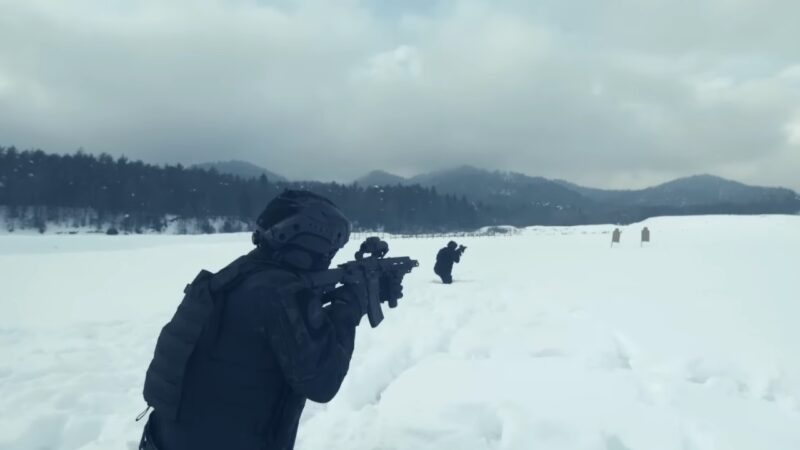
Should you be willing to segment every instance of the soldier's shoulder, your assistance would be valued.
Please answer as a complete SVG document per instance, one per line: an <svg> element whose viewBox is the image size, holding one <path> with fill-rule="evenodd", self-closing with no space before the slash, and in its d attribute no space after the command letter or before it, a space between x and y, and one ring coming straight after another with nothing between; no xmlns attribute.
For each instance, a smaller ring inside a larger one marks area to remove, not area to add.
<svg viewBox="0 0 800 450"><path fill-rule="evenodd" d="M266 299L292 298L300 291L306 287L299 276L292 272L281 268L266 268L250 275L242 285L243 291L248 295Z"/></svg>
<svg viewBox="0 0 800 450"><path fill-rule="evenodd" d="M274 286L278 287L290 285L302 285L302 280L298 275L288 270L277 267L270 267L256 272L249 277L247 285L265 287Z"/></svg>

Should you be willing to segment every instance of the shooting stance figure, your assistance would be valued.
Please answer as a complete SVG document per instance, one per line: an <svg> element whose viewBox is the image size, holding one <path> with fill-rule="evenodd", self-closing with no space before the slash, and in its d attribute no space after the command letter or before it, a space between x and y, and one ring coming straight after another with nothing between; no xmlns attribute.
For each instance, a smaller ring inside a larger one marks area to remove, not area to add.
<svg viewBox="0 0 800 450"><path fill-rule="evenodd" d="M463 245L459 246L455 241L450 241L447 246L439 251L436 258L436 262L434 267L434 271L441 279L443 284L451 284L453 280L452 277L452 269L454 263L459 263L461 257L466 249Z"/></svg>
<svg viewBox="0 0 800 450"><path fill-rule="evenodd" d="M272 200L258 218L252 240L256 247L215 274L202 270L184 291L185 295L171 321L161 331L145 380L143 393L149 409L153 408L143 432L139 450L292 450L305 400L326 403L336 395L348 370L354 347L355 329L365 314L374 328L383 317L380 304L384 300L394 307L402 296L402 278L418 264L409 258L384 258L389 246L375 237L364 244L357 259L329 270L332 258L350 239L350 223L331 201L310 192L288 190Z"/></svg>

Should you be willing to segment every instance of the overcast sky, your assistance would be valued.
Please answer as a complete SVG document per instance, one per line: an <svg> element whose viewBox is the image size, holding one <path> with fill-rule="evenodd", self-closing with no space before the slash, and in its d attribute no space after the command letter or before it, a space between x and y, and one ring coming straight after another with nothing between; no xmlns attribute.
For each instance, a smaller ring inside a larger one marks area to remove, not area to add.
<svg viewBox="0 0 800 450"><path fill-rule="evenodd" d="M605 0L601 1L349 0L0 0L0 144L58 152L105 152L157 163L188 163L233 159L247 160L292 178L348 181L378 167L404 176L464 164L569 180L598 187L639 187L697 173L711 173L754 184L783 185L800 191L800 0Z"/></svg>

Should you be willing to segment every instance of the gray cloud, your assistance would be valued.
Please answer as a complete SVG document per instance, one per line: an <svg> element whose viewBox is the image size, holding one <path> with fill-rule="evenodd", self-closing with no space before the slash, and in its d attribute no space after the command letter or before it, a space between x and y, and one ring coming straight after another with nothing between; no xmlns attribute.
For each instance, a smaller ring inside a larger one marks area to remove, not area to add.
<svg viewBox="0 0 800 450"><path fill-rule="evenodd" d="M196 162L232 158L247 159L293 178L348 180L376 167L408 175L463 163L567 179L598 186L641 186L688 174L708 172L761 184L800 187L800 60L799 33L791 18L800 16L800 3L792 1L704 0L693 6L664 1L615 0L578 7L567 2L413 1L399 8L396 2L300 0L296 1L194 0L108 2L97 0L5 0L0 9L0 143L68 152L80 147L159 162Z"/></svg>

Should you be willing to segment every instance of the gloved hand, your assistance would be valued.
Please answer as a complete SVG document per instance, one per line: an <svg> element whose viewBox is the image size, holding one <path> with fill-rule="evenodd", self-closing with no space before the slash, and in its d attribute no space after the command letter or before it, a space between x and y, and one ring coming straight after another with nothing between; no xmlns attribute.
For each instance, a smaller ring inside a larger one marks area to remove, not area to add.
<svg viewBox="0 0 800 450"><path fill-rule="evenodd" d="M364 286L356 284L346 284L336 288L328 294L331 299L331 307L336 311L336 316L341 317L348 322L358 326L361 319L367 312L367 292Z"/></svg>
<svg viewBox="0 0 800 450"><path fill-rule="evenodd" d="M389 307L393 308L397 306L397 300L403 297L402 277L389 273L382 275L379 281L379 290L380 288L379 296L380 300L388 302Z"/></svg>

